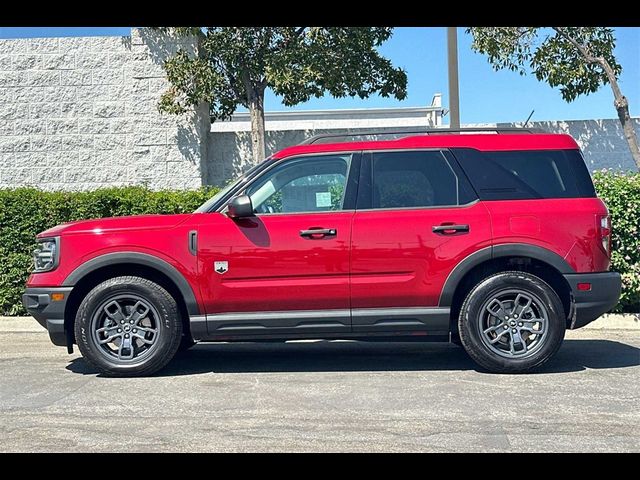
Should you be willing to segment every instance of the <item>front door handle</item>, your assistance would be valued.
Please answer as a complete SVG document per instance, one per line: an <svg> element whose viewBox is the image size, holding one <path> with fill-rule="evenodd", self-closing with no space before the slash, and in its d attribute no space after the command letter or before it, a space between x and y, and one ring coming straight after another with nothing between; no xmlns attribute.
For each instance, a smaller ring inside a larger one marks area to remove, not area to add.
<svg viewBox="0 0 640 480"><path fill-rule="evenodd" d="M469 233L469 224L453 224L451 225L441 225L433 226L432 229L433 232L440 235L451 235L461 233Z"/></svg>
<svg viewBox="0 0 640 480"><path fill-rule="evenodd" d="M300 232L300 236L304 238L315 239L322 239L328 237L333 237L337 235L337 229L310 228L312 229L302 230Z"/></svg>

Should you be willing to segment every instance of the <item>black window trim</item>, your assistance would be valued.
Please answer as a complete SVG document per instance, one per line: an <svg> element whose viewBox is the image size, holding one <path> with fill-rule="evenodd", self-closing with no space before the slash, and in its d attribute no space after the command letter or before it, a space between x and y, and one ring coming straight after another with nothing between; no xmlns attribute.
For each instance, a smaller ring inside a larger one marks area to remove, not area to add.
<svg viewBox="0 0 640 480"><path fill-rule="evenodd" d="M362 152L362 162L360 168L360 187L355 210L358 212L368 212L408 210L432 210L439 209L468 208L473 206L479 202L479 198L472 185L459 165L449 148L427 147L423 148L417 147L418 148L384 149L366 150ZM414 151L429 152L433 151L441 153L445 161L458 180L463 177L471 190L469 193L473 194L476 198L464 204L448 205L405 207L373 208L371 205L373 193L372 189L373 181L373 154L394 152L416 152ZM369 205L363 209L359 206L364 204Z"/></svg>
<svg viewBox="0 0 640 480"><path fill-rule="evenodd" d="M347 212L353 212L355 209L355 198L357 197L358 179L360 171L361 151L357 150L343 150L339 151L306 153L288 156L281 159L277 159L267 168L260 171L259 175L254 175L250 182L245 183L229 197L229 199L245 193L250 187L273 169L290 161L303 158L322 156L341 155L351 155L345 182L345 191L342 208L338 210L322 211L309 211L293 212L255 213L256 217L282 215L317 214L333 214ZM216 210L219 213L225 214L228 205L228 201ZM351 208L344 208L348 201L352 203ZM351 191L355 189L355 193Z"/></svg>

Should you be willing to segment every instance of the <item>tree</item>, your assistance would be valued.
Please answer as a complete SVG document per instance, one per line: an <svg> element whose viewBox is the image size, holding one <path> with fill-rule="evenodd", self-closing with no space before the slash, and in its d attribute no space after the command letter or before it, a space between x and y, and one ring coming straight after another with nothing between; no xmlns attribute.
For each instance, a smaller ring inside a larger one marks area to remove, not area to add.
<svg viewBox="0 0 640 480"><path fill-rule="evenodd" d="M377 48L392 35L392 28L374 27L178 27L161 29L175 36L196 36L198 40L197 56L181 50L165 62L165 70L171 86L162 96L159 106L161 111L179 114L203 101L210 102L212 120L228 119L240 105L250 110L252 150L254 162L265 158L264 100L265 90L269 88L281 97L285 106L292 106L323 95L327 92L335 97L356 96L364 99L377 92L384 97L392 95L399 99L405 99L407 79L404 70L394 67L389 60L380 55Z"/></svg>
<svg viewBox="0 0 640 480"><path fill-rule="evenodd" d="M571 102L581 95L595 92L604 84L610 84L614 98L614 105L630 150L636 164L640 170L640 148L629 110L628 100L621 92L618 81L622 68L614 57L615 39L613 29L604 27L557 27L545 28L523 27L475 27L465 30L473 36L472 49L487 55L489 61L496 70L507 69L525 74L527 64L538 80L544 81L553 87L559 87L564 100Z"/></svg>

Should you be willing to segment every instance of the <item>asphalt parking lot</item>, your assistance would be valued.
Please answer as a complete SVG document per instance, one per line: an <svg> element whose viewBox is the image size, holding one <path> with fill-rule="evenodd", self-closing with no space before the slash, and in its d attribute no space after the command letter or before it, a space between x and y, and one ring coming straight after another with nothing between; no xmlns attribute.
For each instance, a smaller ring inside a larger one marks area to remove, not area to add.
<svg viewBox="0 0 640 480"><path fill-rule="evenodd" d="M32 320L0 321L0 451L453 451L501 451L524 452L578 451L640 451L640 330L581 330L569 333L561 350L541 373L526 375L495 375L479 372L461 348L446 344L325 342L274 344L219 344L199 345L174 360L162 373L152 378L112 379L99 376L78 357L50 344L46 333Z"/></svg>

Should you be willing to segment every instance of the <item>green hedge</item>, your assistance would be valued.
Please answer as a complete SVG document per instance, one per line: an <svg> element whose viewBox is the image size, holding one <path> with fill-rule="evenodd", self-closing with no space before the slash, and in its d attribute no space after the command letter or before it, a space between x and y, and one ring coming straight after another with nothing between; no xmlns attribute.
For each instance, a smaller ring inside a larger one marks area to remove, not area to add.
<svg viewBox="0 0 640 480"><path fill-rule="evenodd" d="M594 183L598 194L606 203L612 218L612 269L621 273L622 279L622 293L620 301L615 311L620 312L640 312L640 173L624 174L602 171L594 174Z"/></svg>
<svg viewBox="0 0 640 480"><path fill-rule="evenodd" d="M21 304L21 296L26 279L31 269L35 235L40 232L59 224L75 220L116 216L156 213L180 213L191 212L218 190L213 188L205 188L193 191L151 191L143 187L125 187L123 188L108 188L85 192L44 192L34 188L0 189L0 315L20 315L26 313Z"/></svg>
<svg viewBox="0 0 640 480"><path fill-rule="evenodd" d="M89 192L45 192L32 188L0 189L0 315L16 315L25 313L21 303L21 294L32 264L31 255L36 234L60 223L81 219L152 213L180 213L192 211L215 193L216 189L209 188L193 191L151 191L142 187L100 189ZM616 311L638 312L640 308L640 174L619 174L600 172L593 175L598 193L606 202L612 215L613 227L613 249L612 262L614 270L621 272L623 279L623 293Z"/></svg>

